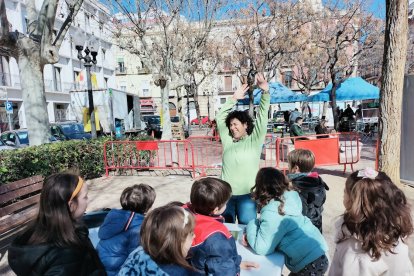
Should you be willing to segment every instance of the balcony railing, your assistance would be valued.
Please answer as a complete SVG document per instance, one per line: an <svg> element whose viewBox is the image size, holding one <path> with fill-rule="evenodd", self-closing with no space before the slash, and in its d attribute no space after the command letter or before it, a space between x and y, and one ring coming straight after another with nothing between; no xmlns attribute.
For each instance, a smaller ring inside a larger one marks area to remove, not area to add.
<svg viewBox="0 0 414 276"><path fill-rule="evenodd" d="M116 67L115 73L119 75L126 74L127 74L127 68L125 67Z"/></svg>
<svg viewBox="0 0 414 276"><path fill-rule="evenodd" d="M66 121L66 112L67 114L66 110L60 109L56 109L55 112L55 121L58 122L62 121Z"/></svg>

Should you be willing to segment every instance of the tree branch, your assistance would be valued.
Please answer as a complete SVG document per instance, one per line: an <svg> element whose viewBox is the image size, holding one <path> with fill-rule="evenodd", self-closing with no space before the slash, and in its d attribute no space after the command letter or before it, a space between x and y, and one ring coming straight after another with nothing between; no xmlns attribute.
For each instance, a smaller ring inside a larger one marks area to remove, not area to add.
<svg viewBox="0 0 414 276"><path fill-rule="evenodd" d="M72 23L78 12L83 3L83 0L78 0L78 2L76 2L74 6L69 8L70 10L68 17L67 17L59 31L52 45L59 49L61 45L66 34L70 27L71 22Z"/></svg>

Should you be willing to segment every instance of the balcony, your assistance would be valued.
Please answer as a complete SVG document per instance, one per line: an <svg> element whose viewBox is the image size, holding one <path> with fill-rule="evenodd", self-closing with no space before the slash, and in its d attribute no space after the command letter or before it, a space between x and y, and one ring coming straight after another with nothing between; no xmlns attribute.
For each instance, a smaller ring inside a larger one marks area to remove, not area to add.
<svg viewBox="0 0 414 276"><path fill-rule="evenodd" d="M150 70L146 67L140 68L138 66L137 71L138 75L141 75L150 74Z"/></svg>
<svg viewBox="0 0 414 276"><path fill-rule="evenodd" d="M118 67L120 66L116 67L115 72L116 75L123 75L127 74L127 68L125 67Z"/></svg>

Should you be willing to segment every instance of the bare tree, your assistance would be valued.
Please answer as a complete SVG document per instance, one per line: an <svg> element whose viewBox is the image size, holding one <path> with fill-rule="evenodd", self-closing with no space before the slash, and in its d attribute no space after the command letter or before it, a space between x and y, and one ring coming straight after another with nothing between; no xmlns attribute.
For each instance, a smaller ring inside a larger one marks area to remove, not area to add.
<svg viewBox="0 0 414 276"><path fill-rule="evenodd" d="M0 0L1 31L0 44L0 54L15 58L19 68L23 98L28 129L30 136L30 145L38 145L49 142L50 132L48 116L44 91L43 72L45 64L53 64L59 62L59 50L63 40L70 26L83 2L83 0L71 1L67 0L68 13L66 19L55 36L54 32L56 13L58 6L58 0L45 0L39 12L35 8L35 0L30 0L26 1L27 13L28 36L17 31L11 31L10 26L6 12L5 0Z"/></svg>
<svg viewBox="0 0 414 276"><path fill-rule="evenodd" d="M306 23L308 19L307 14L302 12L302 6L294 1L280 2L276 2L268 0L263 0L250 3L244 8L239 9L233 16L232 23L234 28L233 49L232 55L224 59L231 62L232 66L236 71L241 81L251 68L260 72L264 72L265 76L268 81L275 77L281 65L285 63L289 54L299 51L306 42L302 38L303 27ZM253 116L253 104L252 89L249 90L249 113Z"/></svg>
<svg viewBox="0 0 414 276"><path fill-rule="evenodd" d="M406 59L407 46L408 12L408 1L400 1L386 0L386 20L384 52L384 61L382 69L382 82L380 100L379 145L379 169L384 172L392 179L394 183L400 184L400 160L401 126L401 118L402 100L404 77L404 71Z"/></svg>
<svg viewBox="0 0 414 276"><path fill-rule="evenodd" d="M123 40L124 48L130 52L139 56L142 61L153 75L154 83L161 88L161 94L163 125L162 139L167 140L171 139L171 127L169 111L169 98L170 90L187 84L184 76L194 70L195 62L202 60L203 52L210 33L211 27L221 3L217 1L191 0L176 1L172 0L165 1L159 0L146 0L137 2L116 1L120 10L122 22L118 23L119 30L118 35L119 39Z"/></svg>
<svg viewBox="0 0 414 276"><path fill-rule="evenodd" d="M365 1L361 0L353 1L348 0L339 2L339 1L326 3L323 10L319 15L319 20L315 21L313 27L320 28L319 35L318 46L325 51L327 59L326 62L327 65L325 75L332 84L331 97L335 129L338 127L339 119L339 115L336 110L336 91L339 85L354 73L358 65L359 57L366 51L368 51L375 46L379 37L381 24L377 24L379 20L375 18L373 14L366 11Z"/></svg>

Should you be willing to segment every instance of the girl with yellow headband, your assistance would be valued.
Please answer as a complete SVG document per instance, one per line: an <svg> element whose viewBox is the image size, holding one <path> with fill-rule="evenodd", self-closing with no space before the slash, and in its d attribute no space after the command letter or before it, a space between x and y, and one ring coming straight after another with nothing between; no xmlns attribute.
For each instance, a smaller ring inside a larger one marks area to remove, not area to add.
<svg viewBox="0 0 414 276"><path fill-rule="evenodd" d="M80 221L87 207L87 186L83 179L77 175L68 173L58 173L45 178L40 198L38 216L25 232L14 241L9 249L8 258L9 264L13 271L18 275L106 275L102 264L88 237L88 229Z"/></svg>

